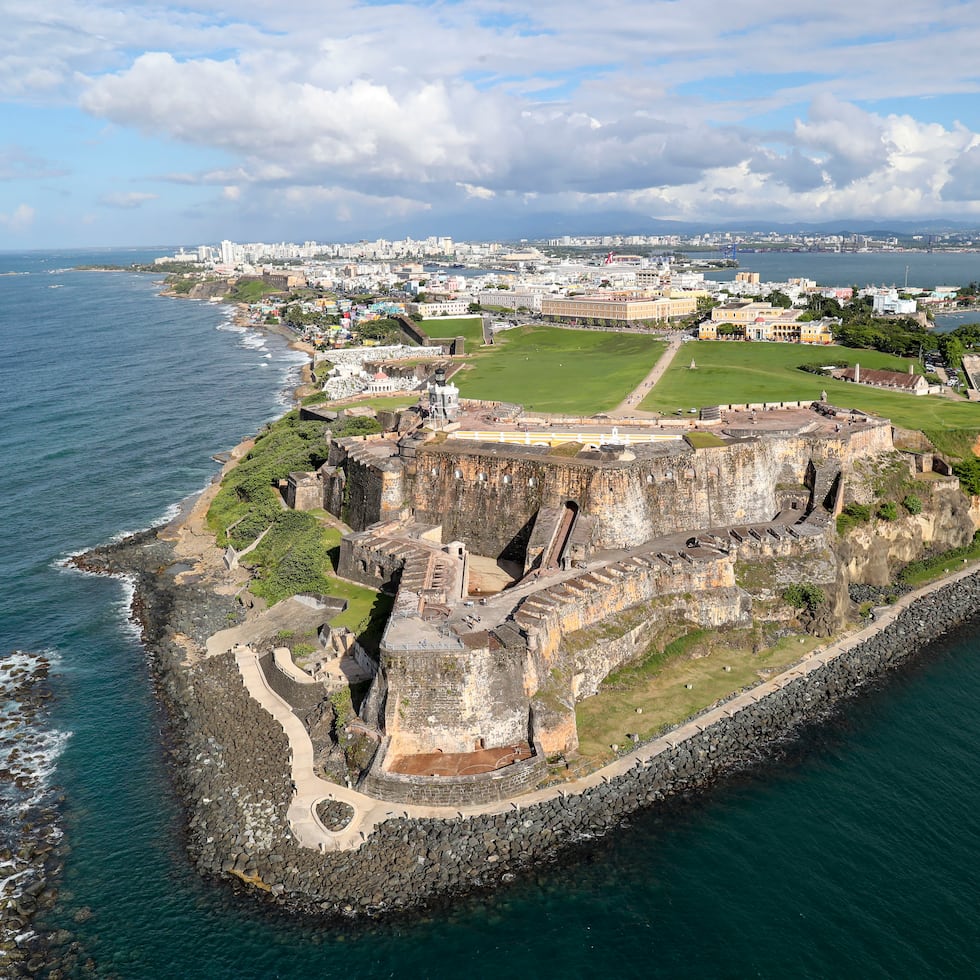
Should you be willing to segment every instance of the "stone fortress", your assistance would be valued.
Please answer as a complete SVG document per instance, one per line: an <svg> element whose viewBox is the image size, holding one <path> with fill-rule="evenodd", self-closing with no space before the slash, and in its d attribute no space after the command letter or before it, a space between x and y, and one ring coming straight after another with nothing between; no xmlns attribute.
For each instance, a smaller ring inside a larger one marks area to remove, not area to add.
<svg viewBox="0 0 980 980"><path fill-rule="evenodd" d="M423 406L388 417L385 434L331 441L329 459L317 473L291 474L286 495L291 507L327 509L354 529L341 540L340 575L394 593L393 608L381 642L376 674L359 710L358 731L372 749L357 788L377 799L413 804L470 805L509 799L541 784L548 759L577 749L575 704L596 692L603 680L678 622L711 629L750 627L754 618L790 618L794 613L779 598L786 585L811 581L827 595L824 614L832 628L846 613L848 571L839 554L834 520L854 473L884 461L931 470L933 456L896 453L890 422L820 403L703 411L701 420L640 421L529 419L518 406L467 402L440 371ZM957 481L937 475L932 492L958 498ZM745 572L763 567L763 582Z"/></svg>

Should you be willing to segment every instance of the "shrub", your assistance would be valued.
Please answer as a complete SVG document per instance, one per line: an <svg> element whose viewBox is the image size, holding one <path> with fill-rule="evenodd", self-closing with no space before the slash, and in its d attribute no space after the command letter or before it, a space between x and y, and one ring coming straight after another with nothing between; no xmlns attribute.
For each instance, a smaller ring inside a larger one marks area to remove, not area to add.
<svg viewBox="0 0 980 980"><path fill-rule="evenodd" d="M869 521L872 513L870 505L866 505L853 502L846 505L837 519L837 528L839 533L843 534L852 528Z"/></svg>
<svg viewBox="0 0 980 980"><path fill-rule="evenodd" d="M980 495L980 458L974 455L953 465L953 472L959 479L963 490L974 497Z"/></svg>
<svg viewBox="0 0 980 980"><path fill-rule="evenodd" d="M825 601L825 594L820 588L810 583L790 585L782 594L782 598L789 604L797 608L801 608L813 613L818 606Z"/></svg>
<svg viewBox="0 0 980 980"><path fill-rule="evenodd" d="M335 439L380 433L383 429L380 423L375 417L346 417L332 430Z"/></svg>
<svg viewBox="0 0 980 980"><path fill-rule="evenodd" d="M916 515L921 513L923 507L921 499L917 496L913 494L908 494L902 501L902 505L910 515Z"/></svg>
<svg viewBox="0 0 980 980"><path fill-rule="evenodd" d="M893 521L897 519L898 515L898 510L896 504L891 501L886 501L879 505L876 512L877 517L886 521Z"/></svg>

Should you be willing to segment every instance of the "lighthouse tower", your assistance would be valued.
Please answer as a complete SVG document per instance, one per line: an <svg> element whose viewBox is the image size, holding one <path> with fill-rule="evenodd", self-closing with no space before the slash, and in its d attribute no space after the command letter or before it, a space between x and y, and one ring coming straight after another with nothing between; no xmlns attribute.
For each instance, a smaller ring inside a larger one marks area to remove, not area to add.
<svg viewBox="0 0 980 980"><path fill-rule="evenodd" d="M434 381L428 385L430 421L438 427L455 421L460 415L458 388L450 382L446 381L445 369L441 366L436 368Z"/></svg>

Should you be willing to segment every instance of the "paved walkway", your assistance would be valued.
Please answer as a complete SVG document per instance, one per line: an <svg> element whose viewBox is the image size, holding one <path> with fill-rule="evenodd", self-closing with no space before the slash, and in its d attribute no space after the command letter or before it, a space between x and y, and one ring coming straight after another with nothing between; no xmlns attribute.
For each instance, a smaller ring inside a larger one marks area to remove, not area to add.
<svg viewBox="0 0 980 980"><path fill-rule="evenodd" d="M684 335L677 335L670 340L666 349L648 374L632 392L614 409L608 414L614 417L633 417L650 418L657 417L657 413L641 410L637 407L649 393L663 375L684 343Z"/></svg>
<svg viewBox="0 0 980 980"><path fill-rule="evenodd" d="M716 708L710 708L683 725L621 757L589 775L558 785L534 791L513 799L489 805L458 807L435 807L383 802L351 789L324 781L313 772L313 747L305 728L289 707L269 686L253 649L244 646L236 649L236 659L248 693L279 722L289 739L291 775L296 790L287 813L290 828L300 845L327 851L358 849L378 825L389 818L431 818L451 820L523 809L556 798L580 793L620 776L637 766L646 767L653 758L700 734L711 725L761 701L770 694L821 667L883 630L916 600L941 587L977 572L980 563L972 563L957 573L900 598L894 605L884 608L876 621L840 640L817 649L794 666ZM338 800L351 806L355 814L349 824L340 831L329 831L316 816L316 805L325 800Z"/></svg>

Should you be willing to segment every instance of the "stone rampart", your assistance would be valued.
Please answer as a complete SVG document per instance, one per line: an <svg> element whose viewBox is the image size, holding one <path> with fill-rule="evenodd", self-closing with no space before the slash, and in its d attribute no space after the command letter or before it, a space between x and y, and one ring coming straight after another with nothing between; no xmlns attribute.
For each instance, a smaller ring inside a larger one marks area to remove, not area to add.
<svg viewBox="0 0 980 980"><path fill-rule="evenodd" d="M528 699L524 689L523 657L498 645L492 650L489 634L475 635L456 648L409 650L389 647L389 630L383 647L382 670L387 690L384 718L384 732L391 737L393 754L408 755L431 752L466 753L481 747L500 747L527 740L529 730Z"/></svg>
<svg viewBox="0 0 980 980"><path fill-rule="evenodd" d="M747 601L733 600L728 590L735 588L734 565L729 556L692 560L675 553L671 556L639 555L565 581L528 597L515 612L514 620L527 635L529 647L547 670L563 656L562 641L565 636L595 625L621 612L666 596L681 594L698 595L699 601L690 603L693 620L706 627L730 626L745 623L749 616ZM718 601L709 598L718 591Z"/></svg>
<svg viewBox="0 0 980 980"><path fill-rule="evenodd" d="M396 519L402 516L406 495L404 469L400 461L373 451L369 446L353 443L344 447L347 453L346 466L346 495L343 518L354 530L362 530L374 523Z"/></svg>
<svg viewBox="0 0 980 980"><path fill-rule="evenodd" d="M631 460L586 460L551 456L537 448L485 443L426 445L418 450L413 502L417 520L444 525L444 540L464 539L474 553L492 556L523 559L535 516L541 508L558 508L572 500L593 523L593 545L599 549L616 549L688 529L768 522L775 516L779 484L803 485L810 458L848 460L858 451L849 439L854 433L835 438L804 436L752 440L706 449L673 447ZM890 429L881 426L860 434L860 442L878 445L884 433L890 446Z"/></svg>
<svg viewBox="0 0 980 980"><path fill-rule="evenodd" d="M346 535L341 539L338 572L342 577L376 589L393 590L397 585L407 556L412 547L409 543L366 532L358 532Z"/></svg>

